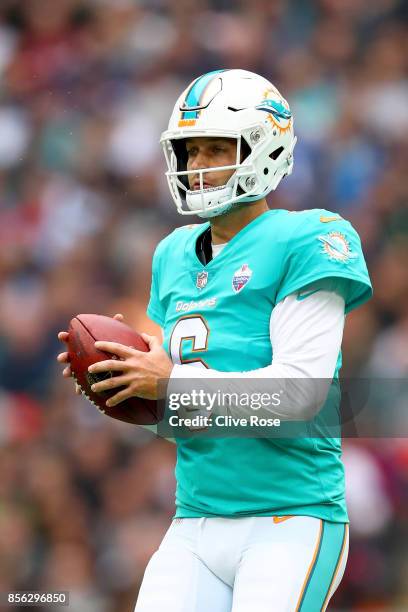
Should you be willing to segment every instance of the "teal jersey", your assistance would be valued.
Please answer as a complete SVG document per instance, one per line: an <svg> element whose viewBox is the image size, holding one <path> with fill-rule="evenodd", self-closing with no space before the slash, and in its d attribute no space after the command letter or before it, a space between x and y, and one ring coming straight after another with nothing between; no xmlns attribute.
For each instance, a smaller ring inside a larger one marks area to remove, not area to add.
<svg viewBox="0 0 408 612"><path fill-rule="evenodd" d="M270 336L270 319L274 307L287 296L322 279L338 279L338 290L344 294L346 313L366 301L371 295L371 286L358 235L349 222L326 210L315 209L301 212L270 210L253 220L229 241L219 255L204 266L196 255L196 240L210 225L206 223L178 228L159 244L154 255L151 296L147 314L164 329L164 347L177 363L201 362L206 367L225 372L249 371L270 365L274 356ZM282 439L248 438L177 438L176 493L177 517L308 515L336 522L348 521L344 497L344 472L341 460L341 443L338 438L326 437ZM340 354L331 391L338 394L337 373L341 363ZM317 418L325 419L323 409Z"/></svg>

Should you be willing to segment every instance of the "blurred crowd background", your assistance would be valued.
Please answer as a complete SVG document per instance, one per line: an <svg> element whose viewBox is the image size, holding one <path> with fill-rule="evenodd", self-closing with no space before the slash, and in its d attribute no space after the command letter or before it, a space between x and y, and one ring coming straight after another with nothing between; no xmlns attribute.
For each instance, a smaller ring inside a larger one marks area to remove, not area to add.
<svg viewBox="0 0 408 612"><path fill-rule="evenodd" d="M72 612L131 612L146 564L162 537L174 512L174 446L137 427L111 421L73 391L72 381L63 379L55 357L61 348L55 336L77 312L122 313L136 329L158 333L144 313L149 294L151 255L159 239L183 221L176 213L164 179L164 164L158 140L178 95L194 77L212 69L239 67L261 73L275 83L293 107L297 137L294 174L269 198L271 207L297 209L323 207L349 218L360 233L375 289L375 299L346 318L343 375L357 376L368 369L378 377L402 379L408 373L408 2L399 0L0 0L0 589L70 589ZM408 610L408 439L371 439L344 441L352 542L346 576L332 603L332 610Z"/></svg>

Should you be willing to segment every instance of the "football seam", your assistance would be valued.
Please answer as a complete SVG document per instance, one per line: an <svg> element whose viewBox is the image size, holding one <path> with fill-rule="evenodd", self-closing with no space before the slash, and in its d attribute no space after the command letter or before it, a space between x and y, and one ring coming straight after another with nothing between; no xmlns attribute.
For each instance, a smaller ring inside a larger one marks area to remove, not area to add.
<svg viewBox="0 0 408 612"><path fill-rule="evenodd" d="M83 322L77 317L74 318L84 327L84 328L93 339L93 340L97 341L91 332Z"/></svg>
<svg viewBox="0 0 408 612"><path fill-rule="evenodd" d="M95 403L92 399L85 391L81 385L80 385L78 380L74 372L72 372L72 376L74 379L79 388L81 389L81 393L96 407L99 411L105 414L105 410L103 409Z"/></svg>
<svg viewBox="0 0 408 612"><path fill-rule="evenodd" d="M83 388L79 383L74 373L72 371L72 376L74 379L76 383L81 390L81 392L88 400L92 405L98 409L98 411L106 415L106 411L93 401L91 397L87 394ZM152 411L148 405L146 405L145 400L144 398L137 398L143 400L143 402L145 407L155 419L158 416ZM139 423L131 422L136 425L140 425L140 423Z"/></svg>

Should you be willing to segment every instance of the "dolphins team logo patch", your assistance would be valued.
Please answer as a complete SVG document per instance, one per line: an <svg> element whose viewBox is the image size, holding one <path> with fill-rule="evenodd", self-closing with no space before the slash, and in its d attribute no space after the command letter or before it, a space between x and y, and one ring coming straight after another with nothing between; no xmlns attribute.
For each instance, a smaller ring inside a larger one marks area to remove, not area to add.
<svg viewBox="0 0 408 612"><path fill-rule="evenodd" d="M322 245L322 250L321 252L328 256L330 260L340 261L345 263L358 257L358 254L351 251L350 245L345 235L338 231L334 231L327 234L318 236L318 238Z"/></svg>
<svg viewBox="0 0 408 612"><path fill-rule="evenodd" d="M232 287L235 293L239 293L245 286L250 280L252 276L252 271L247 264L243 264L234 274L232 280Z"/></svg>

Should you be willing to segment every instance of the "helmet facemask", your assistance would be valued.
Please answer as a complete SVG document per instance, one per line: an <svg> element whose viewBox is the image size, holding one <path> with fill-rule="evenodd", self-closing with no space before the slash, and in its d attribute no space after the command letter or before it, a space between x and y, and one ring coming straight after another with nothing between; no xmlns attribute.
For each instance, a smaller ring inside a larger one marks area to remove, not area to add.
<svg viewBox="0 0 408 612"><path fill-rule="evenodd" d="M241 179L248 180L248 186L254 185L254 181L250 182L254 172L248 160L251 150L247 142L236 136L236 158L234 164L200 169L187 170L187 162L186 139L175 139L163 142L163 148L169 169L166 175L170 189L180 214L187 215L197 214L198 216L206 218L222 214L230 210L233 204L240 201L245 201L246 197L254 192L254 186L244 192L240 186ZM213 174L231 169L232 174L225 184L217 186L205 188L205 174ZM196 176L200 182L200 188L195 190L190 189L188 177L192 175Z"/></svg>
<svg viewBox="0 0 408 612"><path fill-rule="evenodd" d="M166 175L169 187L179 213L183 215L197 215L203 218L209 218L223 214L231 209L235 204L252 202L264 198L270 190L270 186L260 185L259 174L254 164L254 160L267 156L268 162L262 170L265 176L271 172L277 176L276 185L282 177L282 165L286 171L283 176L291 173L293 164L292 153L296 140L294 139L292 149L284 156L284 147L279 147L267 155L267 151L270 147L267 142L262 143L258 137L260 130L252 130L250 135L251 139L255 144L251 147L246 139L241 136L234 136L237 142L235 164L224 166L199 169L187 170L187 154L185 142L188 138L178 139L163 139L162 144L168 168ZM218 172L227 170L234 170L226 184L216 187L204 188L205 174ZM188 175L197 175L200 182L200 188L196 190L189 189ZM217 137L232 138L218 133Z"/></svg>

